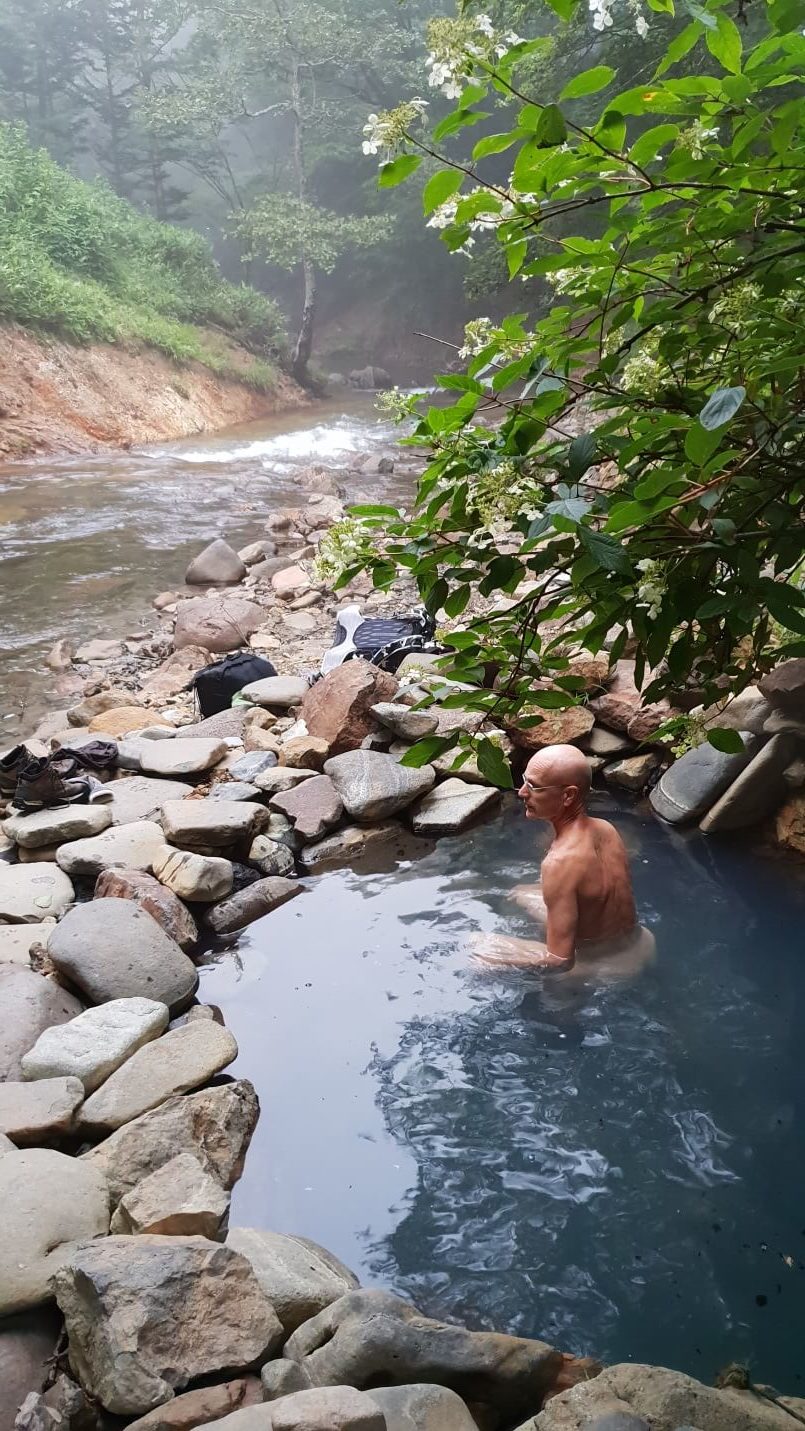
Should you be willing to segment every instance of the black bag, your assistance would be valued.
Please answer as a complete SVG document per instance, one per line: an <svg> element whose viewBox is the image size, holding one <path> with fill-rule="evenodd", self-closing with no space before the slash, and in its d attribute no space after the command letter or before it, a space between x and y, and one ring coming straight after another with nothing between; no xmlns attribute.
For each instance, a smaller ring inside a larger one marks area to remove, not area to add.
<svg viewBox="0 0 805 1431"><path fill-rule="evenodd" d="M423 611L408 617L378 618L367 618L355 629L352 639L355 649L346 659L355 655L391 672L396 671L407 653L428 651L440 652L445 649L433 641L435 623L429 615ZM337 622L335 648L345 639L346 633L343 627Z"/></svg>
<svg viewBox="0 0 805 1431"><path fill-rule="evenodd" d="M271 662L249 651L241 651L226 656L218 662L209 665L198 672L191 683L201 716L205 718L229 709L234 695L248 684L278 674Z"/></svg>

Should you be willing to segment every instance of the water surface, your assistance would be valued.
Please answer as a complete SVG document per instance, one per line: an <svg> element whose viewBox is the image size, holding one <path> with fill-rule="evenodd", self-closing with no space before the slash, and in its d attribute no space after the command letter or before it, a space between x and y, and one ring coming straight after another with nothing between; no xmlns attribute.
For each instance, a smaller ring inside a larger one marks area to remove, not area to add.
<svg viewBox="0 0 805 1431"><path fill-rule="evenodd" d="M641 916L658 937L658 964L629 985L568 987L559 977L475 972L464 954L467 937L475 928L526 931L525 916L504 897L512 884L534 877L538 838L513 809L467 836L444 840L386 873L334 872L308 882L308 892L252 927L202 972L201 997L219 1003L241 1045L234 1073L254 1079L263 1112L233 1204L232 1222L303 1233L330 1247L372 1284L391 1287L438 1316L548 1339L575 1352L673 1365L707 1380L729 1359L748 1360L757 1377L796 1393L801 1375L805 1240L801 1032L805 1003L802 939L805 881L798 868L759 859L745 849L671 831L641 809L619 808L598 793L595 812L614 817L630 849Z"/></svg>

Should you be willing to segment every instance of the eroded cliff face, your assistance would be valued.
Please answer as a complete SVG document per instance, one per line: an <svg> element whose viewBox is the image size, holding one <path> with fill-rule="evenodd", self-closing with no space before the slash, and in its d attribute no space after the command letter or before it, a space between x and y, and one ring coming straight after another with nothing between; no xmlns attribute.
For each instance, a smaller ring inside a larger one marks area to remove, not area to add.
<svg viewBox="0 0 805 1431"><path fill-rule="evenodd" d="M155 442L245 422L307 402L306 394L286 376L281 376L273 393L262 392L236 380L219 377L201 364L179 365L152 349L137 350L110 345L75 346L13 327L0 327L0 457L9 460L43 454L89 452L103 447ZM247 369L251 357L243 350L227 344L226 358L236 366ZM217 346L223 347L220 335L216 335Z"/></svg>

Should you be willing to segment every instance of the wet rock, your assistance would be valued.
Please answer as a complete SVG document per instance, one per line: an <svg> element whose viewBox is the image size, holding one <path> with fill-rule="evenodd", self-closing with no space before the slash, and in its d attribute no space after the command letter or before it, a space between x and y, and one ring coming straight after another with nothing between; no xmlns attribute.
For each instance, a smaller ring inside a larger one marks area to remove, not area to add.
<svg viewBox="0 0 805 1431"><path fill-rule="evenodd" d="M267 821L267 812L262 804L205 798L200 800L169 801L162 807L161 820L165 836L172 844L184 849L213 848L227 848L242 841L251 840Z"/></svg>
<svg viewBox="0 0 805 1431"><path fill-rule="evenodd" d="M256 776L264 771L277 767L277 755L269 751L264 752L254 751L239 756L229 767L229 773L233 781L253 782Z"/></svg>
<svg viewBox="0 0 805 1431"><path fill-rule="evenodd" d="M2 822L2 831L16 844L28 850L51 846L101 833L112 823L112 815L108 805L94 804L85 806L75 805L60 808L44 809L28 814L13 815Z"/></svg>
<svg viewBox="0 0 805 1431"><path fill-rule="evenodd" d="M60 1332L60 1319L55 1307L43 1307L36 1310L5 1318L0 1323L0 1431L13 1431L15 1420L19 1407L29 1393L40 1391L51 1370L49 1362L55 1351Z"/></svg>
<svg viewBox="0 0 805 1431"><path fill-rule="evenodd" d="M280 752L280 761L282 765L293 768L321 770L330 752L329 744L318 736L302 735L283 741Z"/></svg>
<svg viewBox="0 0 805 1431"><path fill-rule="evenodd" d="M82 1004L59 985L28 968L9 963L0 965L0 1080L16 1080L22 1077L22 1060L43 1032L52 1026L62 1025L82 1012Z"/></svg>
<svg viewBox="0 0 805 1431"><path fill-rule="evenodd" d="M164 697L176 694L185 689L198 671L210 663L210 652L203 647L185 644L183 649L171 653L149 676L142 684L142 694Z"/></svg>
<svg viewBox="0 0 805 1431"><path fill-rule="evenodd" d="M67 724L74 727L88 727L93 718L105 711L126 706L138 705L137 696L126 690L112 688L89 696L66 712Z"/></svg>
<svg viewBox="0 0 805 1431"><path fill-rule="evenodd" d="M279 877L268 877L256 881L205 913L205 923L217 934L227 934L235 932L267 914L302 892L302 887L296 881Z"/></svg>
<svg viewBox="0 0 805 1431"><path fill-rule="evenodd" d="M152 876L139 871L114 868L103 872L98 878L94 893L95 898L121 898L131 900L153 918L170 938L186 953L190 952L198 942L198 929L192 916L183 903L174 893Z"/></svg>
<svg viewBox="0 0 805 1431"><path fill-rule="evenodd" d="M168 1005L169 1009L177 1012L189 1002L197 987L198 977L193 964L150 915L127 900L99 899L74 907L51 933L48 943L48 954L56 969L85 994L89 1003L100 1004L113 999L143 996Z"/></svg>
<svg viewBox="0 0 805 1431"><path fill-rule="evenodd" d="M745 767L700 823L700 828L708 834L745 828L754 825L774 812L788 794L785 773L797 749L797 741L789 734L774 735Z"/></svg>
<svg viewBox="0 0 805 1431"><path fill-rule="evenodd" d="M609 784L633 793L642 793L660 762L660 757L655 753L647 753L632 756L606 765L603 772L604 780Z"/></svg>
<svg viewBox="0 0 805 1431"><path fill-rule="evenodd" d="M344 809L342 799L328 775L324 774L305 781L293 790L275 795L271 799L269 808L286 816L302 839L306 841L316 841L338 824Z"/></svg>
<svg viewBox="0 0 805 1431"><path fill-rule="evenodd" d="M123 655L123 643L118 640L95 639L81 645L75 652L74 660L79 663L86 663L90 664L119 658Z"/></svg>
<svg viewBox="0 0 805 1431"><path fill-rule="evenodd" d="M172 849L166 846L165 854L156 862L155 873L159 882L181 899L192 902L209 903L225 898L231 891L234 877L232 862L225 858Z"/></svg>
<svg viewBox="0 0 805 1431"><path fill-rule="evenodd" d="M388 372L382 367L375 365L368 365L363 368L351 370L348 375L347 380L350 386L366 390L388 388L392 387L392 380Z"/></svg>
<svg viewBox="0 0 805 1431"><path fill-rule="evenodd" d="M191 562L186 570L184 579L186 584L206 585L225 584L233 585L239 583L246 576L246 567L236 551L224 540L218 537L206 547Z"/></svg>
<svg viewBox="0 0 805 1431"><path fill-rule="evenodd" d="M0 1130L18 1146L45 1143L70 1131L73 1126L76 1112L84 1098L84 1088L78 1079L71 1077L53 1077L35 1083L6 1081L0 1084Z"/></svg>
<svg viewBox="0 0 805 1431"><path fill-rule="evenodd" d="M396 822L387 822L372 827L347 826L314 843L305 846L300 853L300 860L307 870L315 871L324 868L351 864L367 853L399 839L402 833L401 826Z"/></svg>
<svg viewBox="0 0 805 1431"><path fill-rule="evenodd" d="M400 703L389 701L378 703L371 707L371 714L398 739L413 742L434 733L438 727L438 717L428 710L416 711Z"/></svg>
<svg viewBox="0 0 805 1431"><path fill-rule="evenodd" d="M413 813L412 826L416 834L436 836L459 832L482 814L491 810L499 804L501 796L498 790L469 784L458 778L449 778L429 791Z"/></svg>
<svg viewBox="0 0 805 1431"><path fill-rule="evenodd" d="M81 1158L108 1177L114 1204L147 1176L184 1151L192 1152L225 1188L231 1188L241 1175L247 1150L259 1116L259 1103L253 1085L244 1079L172 1099L124 1126Z"/></svg>
<svg viewBox="0 0 805 1431"><path fill-rule="evenodd" d="M201 1236L214 1241L223 1241L223 1225L228 1215L230 1199L229 1194L192 1153L181 1153L143 1180L122 1199L112 1218L110 1229L111 1234L183 1236Z"/></svg>
<svg viewBox="0 0 805 1431"><path fill-rule="evenodd" d="M477 1424L462 1399L448 1388L426 1384L373 1388L368 1394L384 1414L387 1431L477 1431Z"/></svg>
<svg viewBox="0 0 805 1431"><path fill-rule="evenodd" d="M394 676L361 659L353 659L336 668L309 688L302 704L302 716L310 733L327 741L334 755L359 748L363 739L376 727L372 707L379 703L392 701L398 689L398 682Z"/></svg>
<svg viewBox="0 0 805 1431"><path fill-rule="evenodd" d="M127 1431L195 1431L196 1427L218 1420L243 1407L260 1404L262 1400L261 1384L257 1377L248 1376L212 1386L198 1388L180 1395L130 1424Z"/></svg>
<svg viewBox="0 0 805 1431"><path fill-rule="evenodd" d="M70 1366L86 1390L109 1412L130 1416L147 1412L164 1403L191 1380L223 1370L247 1367L271 1349L281 1336L281 1326L246 1260L219 1244L200 1238L142 1236L134 1238L115 1236L77 1248L55 1276L54 1289L68 1329Z"/></svg>
<svg viewBox="0 0 805 1431"><path fill-rule="evenodd" d="M774 709L797 721L805 721L805 658L800 657L783 662L767 675L763 677L759 683L760 692Z"/></svg>
<svg viewBox="0 0 805 1431"><path fill-rule="evenodd" d="M287 845L278 842L261 834L252 842L248 857L249 863L255 865L264 876L291 876L295 869L294 855Z"/></svg>
<svg viewBox="0 0 805 1431"><path fill-rule="evenodd" d="M226 1243L248 1259L263 1291L277 1312L286 1334L290 1334L312 1317L359 1285L356 1275L330 1252L308 1238L258 1229L236 1227L229 1230Z"/></svg>
<svg viewBox="0 0 805 1431"><path fill-rule="evenodd" d="M0 1157L0 1204L3 1208L3 1236L0 1240L0 1315L21 1311L48 1301L52 1295L49 1283L53 1274L70 1253L76 1240L106 1236L109 1225L109 1188L103 1173L81 1161L50 1149L32 1148Z"/></svg>
<svg viewBox="0 0 805 1431"><path fill-rule="evenodd" d="M405 808L431 788L435 780L435 772L429 764L416 769L401 766L393 756L371 751L351 751L332 758L326 762L325 772L332 780L348 812L354 819L368 823L383 820Z"/></svg>
<svg viewBox="0 0 805 1431"><path fill-rule="evenodd" d="M109 1133L156 1107L174 1095L192 1090L207 1082L237 1057L237 1044L231 1032L213 1021L203 1020L175 1029L144 1045L128 1058L87 1100L80 1111L77 1121L80 1130L96 1134Z"/></svg>
<svg viewBox="0 0 805 1431"><path fill-rule="evenodd" d="M276 547L273 542L266 540L258 540L242 548L237 554L246 567L250 568L269 557L276 555Z"/></svg>
<svg viewBox="0 0 805 1431"><path fill-rule="evenodd" d="M799 853L805 854L805 795L798 795L790 797L777 813L775 824L775 834L778 843L784 847Z"/></svg>
<svg viewBox="0 0 805 1431"><path fill-rule="evenodd" d="M53 645L45 659L44 664L51 670L57 672L63 672L70 669L75 653L75 645L71 638L61 638Z"/></svg>
<svg viewBox="0 0 805 1431"><path fill-rule="evenodd" d="M280 792L291 790L303 782L317 776L320 772L312 770L279 767L263 770L254 776L254 782L263 794L273 795Z"/></svg>
<svg viewBox="0 0 805 1431"><path fill-rule="evenodd" d="M74 902L75 896L73 886L66 873L50 863L46 866L0 865L0 922L17 923L37 923L48 918L60 918Z"/></svg>
<svg viewBox="0 0 805 1431"><path fill-rule="evenodd" d="M707 742L688 751L666 770L649 797L655 812L671 824L683 823L698 818L706 812L737 777L758 749L759 739L747 732L743 732L744 750L742 754L728 755L718 751Z"/></svg>
<svg viewBox="0 0 805 1431"><path fill-rule="evenodd" d="M595 725L584 739L582 743L582 749L587 753L594 756L608 758L625 755L633 749L633 744L626 735L611 731L602 726Z"/></svg>
<svg viewBox="0 0 805 1431"><path fill-rule="evenodd" d="M574 706L564 710L544 713L544 718L540 725L518 728L516 721L506 722L506 729L515 746L519 749L533 753L555 744L579 744L592 730L596 719L587 706Z"/></svg>
<svg viewBox="0 0 805 1431"><path fill-rule="evenodd" d="M201 597L182 602L177 613L173 644L177 650L193 646L202 648L211 653L222 653L240 649L262 622L264 613L262 608L240 596L228 595L209 598Z"/></svg>
<svg viewBox="0 0 805 1431"><path fill-rule="evenodd" d="M167 1027L169 1012L165 1004L151 999L133 997L113 1000L78 1014L68 1021L45 1029L21 1060L21 1075L28 1080L66 1078L80 1080L85 1094L90 1094L143 1045L161 1034Z"/></svg>
<svg viewBox="0 0 805 1431"><path fill-rule="evenodd" d="M140 767L144 773L165 776L182 776L190 774L199 774L212 768L228 754L228 748L221 739L210 739L186 738L178 736L169 741L155 741L144 746L140 753Z"/></svg>
<svg viewBox="0 0 805 1431"><path fill-rule="evenodd" d="M492 1333L468 1331L423 1317L415 1308L386 1292L355 1291L343 1297L299 1328L287 1342L282 1355L302 1365L315 1385L352 1385L357 1387L417 1383L426 1376L430 1383L446 1386L483 1407L491 1425L511 1425L518 1416L526 1415L551 1387L563 1362L561 1354L542 1342Z"/></svg>
<svg viewBox="0 0 805 1431"><path fill-rule="evenodd" d="M280 710L284 710L303 701L309 689L307 680L297 677L280 675L263 678L244 687L242 693L252 703L260 706Z"/></svg>
<svg viewBox="0 0 805 1431"><path fill-rule="evenodd" d="M164 852L165 838L160 825L151 821L135 821L119 826L113 826L97 836L76 840L61 846L57 853L57 864L66 874L85 877L96 877L107 868L118 866L151 873L155 862Z"/></svg>
<svg viewBox="0 0 805 1431"><path fill-rule="evenodd" d="M282 600L290 600L309 590L311 583L310 578L303 568L297 565L283 567L271 576L271 586L277 597Z"/></svg>

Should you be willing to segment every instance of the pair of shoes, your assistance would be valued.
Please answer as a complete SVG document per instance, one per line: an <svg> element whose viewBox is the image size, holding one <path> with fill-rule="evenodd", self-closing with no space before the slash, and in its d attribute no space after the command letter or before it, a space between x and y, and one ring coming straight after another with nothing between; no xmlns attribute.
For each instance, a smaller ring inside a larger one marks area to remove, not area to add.
<svg viewBox="0 0 805 1431"><path fill-rule="evenodd" d="M0 797L10 800L11 807L24 813L66 805L91 798L91 784L88 778L75 776L76 764L71 761L59 761L56 756L37 757L32 755L25 746L19 745L0 759Z"/></svg>

